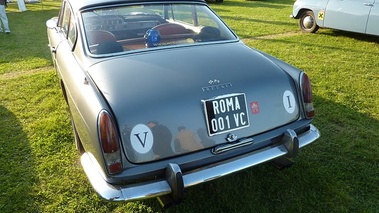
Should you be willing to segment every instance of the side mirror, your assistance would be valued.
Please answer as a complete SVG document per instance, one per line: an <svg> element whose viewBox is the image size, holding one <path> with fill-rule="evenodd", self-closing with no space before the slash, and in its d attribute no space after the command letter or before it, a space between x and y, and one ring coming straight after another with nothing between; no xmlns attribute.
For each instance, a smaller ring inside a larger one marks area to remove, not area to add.
<svg viewBox="0 0 379 213"><path fill-rule="evenodd" d="M49 19L47 22L46 20L46 24L47 28L52 29L56 29L57 25L56 19L54 18L53 19Z"/></svg>

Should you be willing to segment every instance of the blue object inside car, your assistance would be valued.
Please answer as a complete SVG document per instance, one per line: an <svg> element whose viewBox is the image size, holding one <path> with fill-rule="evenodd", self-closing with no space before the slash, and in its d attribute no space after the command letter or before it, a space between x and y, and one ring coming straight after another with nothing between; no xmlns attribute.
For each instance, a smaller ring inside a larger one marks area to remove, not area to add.
<svg viewBox="0 0 379 213"><path fill-rule="evenodd" d="M159 31L154 29L150 29L146 32L145 37L146 47L154 47L158 46L159 42L160 44L161 37Z"/></svg>

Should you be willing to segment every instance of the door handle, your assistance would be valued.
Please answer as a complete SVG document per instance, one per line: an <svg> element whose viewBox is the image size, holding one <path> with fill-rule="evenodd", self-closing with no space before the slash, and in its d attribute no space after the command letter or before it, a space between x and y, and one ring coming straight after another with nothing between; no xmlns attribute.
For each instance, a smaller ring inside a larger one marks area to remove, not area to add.
<svg viewBox="0 0 379 213"><path fill-rule="evenodd" d="M371 3L364 3L365 6L372 6L370 7L375 6Z"/></svg>
<svg viewBox="0 0 379 213"><path fill-rule="evenodd" d="M50 51L55 54L56 52L56 48L51 46L48 47L50 47Z"/></svg>

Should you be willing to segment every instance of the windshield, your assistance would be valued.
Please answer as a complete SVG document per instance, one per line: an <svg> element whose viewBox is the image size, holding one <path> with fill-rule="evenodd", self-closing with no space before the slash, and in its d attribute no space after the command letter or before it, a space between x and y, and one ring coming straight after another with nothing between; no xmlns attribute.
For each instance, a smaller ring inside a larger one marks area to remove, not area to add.
<svg viewBox="0 0 379 213"><path fill-rule="evenodd" d="M126 51L177 45L193 45L202 42L233 40L237 38L212 11L207 6L199 4L151 4L149 5L142 5L122 6L109 8L97 9L83 12L82 15L88 48L92 54L105 54Z"/></svg>

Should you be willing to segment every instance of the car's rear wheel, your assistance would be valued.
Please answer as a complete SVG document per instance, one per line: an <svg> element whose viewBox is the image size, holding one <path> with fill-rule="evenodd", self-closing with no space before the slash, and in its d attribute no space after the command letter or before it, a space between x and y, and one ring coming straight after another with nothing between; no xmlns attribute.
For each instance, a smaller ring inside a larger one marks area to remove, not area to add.
<svg viewBox="0 0 379 213"><path fill-rule="evenodd" d="M313 12L311 11L305 11L300 15L299 22L299 26L302 32L311 33L315 33L319 28L319 26L317 25L315 17Z"/></svg>

